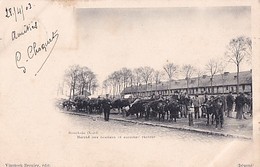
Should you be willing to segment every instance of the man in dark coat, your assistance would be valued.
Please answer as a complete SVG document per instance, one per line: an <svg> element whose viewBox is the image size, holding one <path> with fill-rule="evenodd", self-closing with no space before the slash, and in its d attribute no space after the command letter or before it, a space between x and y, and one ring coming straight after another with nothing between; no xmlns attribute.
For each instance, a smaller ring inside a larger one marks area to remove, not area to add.
<svg viewBox="0 0 260 167"><path fill-rule="evenodd" d="M204 95L201 101L201 118L205 117L203 118L207 117L206 116L207 111L206 106L207 101L208 103L208 97L207 92L204 92Z"/></svg>
<svg viewBox="0 0 260 167"><path fill-rule="evenodd" d="M109 96L107 93L106 97L102 102L102 107L104 111L104 117L105 121L109 121L109 118L111 106L111 100L107 97Z"/></svg>
<svg viewBox="0 0 260 167"><path fill-rule="evenodd" d="M187 118L187 106L186 106L188 102L187 98L186 97L186 93L184 93L180 95L180 99L181 109L181 117L185 116L183 117Z"/></svg>
<svg viewBox="0 0 260 167"><path fill-rule="evenodd" d="M245 98L243 94L243 93L240 92L238 96L237 96L235 100L237 113L236 115L236 119L242 119L243 115L243 109L245 102Z"/></svg>
<svg viewBox="0 0 260 167"><path fill-rule="evenodd" d="M233 108L234 98L232 94L232 92L231 92L227 95L226 99L227 105L227 117L231 117L231 115Z"/></svg>

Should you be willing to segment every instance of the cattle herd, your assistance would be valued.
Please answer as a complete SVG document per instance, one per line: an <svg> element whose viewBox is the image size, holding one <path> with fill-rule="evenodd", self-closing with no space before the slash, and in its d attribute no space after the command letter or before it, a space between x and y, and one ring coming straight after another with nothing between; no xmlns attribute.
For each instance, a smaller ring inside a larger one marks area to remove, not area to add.
<svg viewBox="0 0 260 167"><path fill-rule="evenodd" d="M192 116L192 100L189 98L178 98L178 96L173 97L165 99L161 98L156 99L152 98L147 99L143 98L128 98L116 99L110 100L110 109L116 109L125 116L127 117L130 115L136 115L136 118L144 118L145 120L158 119L159 121L163 121L167 120L176 122L178 117L179 119L186 118ZM223 123L223 114L224 116L223 102L221 97L215 97L213 96L206 101L207 102L200 104L201 111L200 117L207 118L206 124L209 125L209 123L214 124L218 127L219 124L222 129ZM90 98L92 99L84 98L76 98L73 100L66 100L62 102L63 109L70 110L76 112L84 112L90 114L101 114L103 111L102 104L104 99L100 98Z"/></svg>

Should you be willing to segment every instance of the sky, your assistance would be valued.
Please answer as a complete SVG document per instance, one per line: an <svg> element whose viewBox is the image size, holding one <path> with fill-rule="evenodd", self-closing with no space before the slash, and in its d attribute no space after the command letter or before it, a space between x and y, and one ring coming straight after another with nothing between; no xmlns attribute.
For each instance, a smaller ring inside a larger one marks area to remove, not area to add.
<svg viewBox="0 0 260 167"><path fill-rule="evenodd" d="M132 69L142 66L149 66L157 70L162 70L163 65L166 64L167 60L181 66L184 64L190 64L196 67L203 69L209 60L213 58L218 59L223 59L226 47L231 39L240 36L251 36L251 11L250 7L245 7L184 7L162 8L91 8L81 8L76 10L77 23L78 27L78 44L77 57L78 61L72 62L87 66L97 74L100 84L110 73L123 67ZM234 64L227 64L225 71L234 72L236 69ZM242 71L251 69L251 65L245 62L241 68Z"/></svg>

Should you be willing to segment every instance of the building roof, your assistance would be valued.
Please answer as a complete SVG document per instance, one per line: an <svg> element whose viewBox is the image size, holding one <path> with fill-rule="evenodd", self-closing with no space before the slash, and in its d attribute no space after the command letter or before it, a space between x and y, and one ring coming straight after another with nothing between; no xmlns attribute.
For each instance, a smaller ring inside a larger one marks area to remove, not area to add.
<svg viewBox="0 0 260 167"><path fill-rule="evenodd" d="M169 85L169 81L167 82L163 82L157 85L157 89L155 84L148 84L148 86L147 91L160 90L167 90L170 85L170 89L183 89L187 88L187 83L186 79L181 79L179 80L173 80ZM221 75L222 74L215 75L213 78L213 86L221 86L226 85L224 86L231 85L236 85L237 79L236 80L237 75L235 71L235 73L231 73L225 72L225 73ZM189 82L189 88L206 87L210 87L211 85L210 76L204 75L200 77L201 78L195 77L190 79ZM251 84L252 82L252 72L251 70L249 71L243 71L239 73L239 78L240 84ZM146 91L146 85L142 84L144 85L138 86L140 87L134 86L125 88L122 92L124 94L129 94L135 92L142 92Z"/></svg>

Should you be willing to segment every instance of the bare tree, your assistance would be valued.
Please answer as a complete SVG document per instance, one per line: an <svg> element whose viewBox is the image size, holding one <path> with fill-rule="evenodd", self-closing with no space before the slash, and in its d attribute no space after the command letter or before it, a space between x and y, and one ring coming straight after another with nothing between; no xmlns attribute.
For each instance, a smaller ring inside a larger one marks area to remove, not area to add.
<svg viewBox="0 0 260 167"><path fill-rule="evenodd" d="M226 80L225 79L224 73L226 68L226 65L224 61L222 61L219 63L219 67L218 71L221 76L222 84L222 94L224 94L224 85Z"/></svg>
<svg viewBox="0 0 260 167"><path fill-rule="evenodd" d="M88 87L88 91L91 92L91 91L94 85L95 88L96 87L97 79L96 78L96 74L94 74L91 70L88 74L88 82L87 83Z"/></svg>
<svg viewBox="0 0 260 167"><path fill-rule="evenodd" d="M87 67L81 67L79 72L80 74L79 73L80 87L80 94L83 95L86 90L87 89L90 93L90 87L91 87L90 85L92 80L96 77L92 71Z"/></svg>
<svg viewBox="0 0 260 167"><path fill-rule="evenodd" d="M188 64L187 65L183 65L182 70L182 71L184 74L186 80L187 90L187 94L189 94L189 87L190 79L194 73L195 71L195 69L192 65Z"/></svg>
<svg viewBox="0 0 260 167"><path fill-rule="evenodd" d="M150 67L146 66L144 67L142 67L141 70L140 76L143 82L145 83L146 87L146 93L148 89L148 84L149 80L153 79L152 78L152 75L154 71L155 70Z"/></svg>
<svg viewBox="0 0 260 167"><path fill-rule="evenodd" d="M113 77L111 73L107 78L106 81L107 81L107 85L111 86L110 87L110 95L111 93L113 97L115 95L116 83L115 79Z"/></svg>
<svg viewBox="0 0 260 167"><path fill-rule="evenodd" d="M171 82L173 78L173 77L177 72L178 66L174 64L167 61L167 64L164 65L163 68L167 75L169 80L168 89L168 93L171 86Z"/></svg>
<svg viewBox="0 0 260 167"><path fill-rule="evenodd" d="M95 94L96 89L99 87L98 82L96 78L95 77L92 81L91 86L91 90L89 91L93 94Z"/></svg>
<svg viewBox="0 0 260 167"><path fill-rule="evenodd" d="M136 86L140 86L139 85L141 82L141 73L142 69L140 66L139 68L135 68L133 71L134 78Z"/></svg>
<svg viewBox="0 0 260 167"><path fill-rule="evenodd" d="M119 95L121 91L122 79L122 74L120 70L119 71L115 71L111 74L108 76L108 80L109 80L111 85L113 85L113 96Z"/></svg>
<svg viewBox="0 0 260 167"><path fill-rule="evenodd" d="M65 72L64 80L67 85L68 86L70 91L69 98L70 99L74 99L76 88L76 86L79 80L80 69L79 65L72 65L74 66L70 66Z"/></svg>
<svg viewBox="0 0 260 167"><path fill-rule="evenodd" d="M225 54L229 60L229 62L233 63L236 65L237 73L237 82L236 89L237 95L239 92L239 75L241 62L246 58L244 57L249 57L251 56L252 48L252 42L250 38L248 37L241 36L236 38L235 38L230 41L227 47L227 50Z"/></svg>
<svg viewBox="0 0 260 167"><path fill-rule="evenodd" d="M165 74L161 71L158 70L154 71L154 75L153 75L155 83L156 91L157 93L157 89L158 85L161 81L161 80L164 75Z"/></svg>
<svg viewBox="0 0 260 167"><path fill-rule="evenodd" d="M202 69L198 67L197 68L196 66L195 71L197 78L197 82L198 80L197 85L197 87L200 87L200 81L201 77L204 73Z"/></svg>
<svg viewBox="0 0 260 167"><path fill-rule="evenodd" d="M121 69L121 72L123 84L123 88L126 88L127 87L129 83L131 83L130 79L132 75L132 71L129 69L124 67L124 68Z"/></svg>
<svg viewBox="0 0 260 167"><path fill-rule="evenodd" d="M137 93L139 91L139 87L141 83L141 67L137 68L136 67L133 71L133 78L134 82L137 87Z"/></svg>
<svg viewBox="0 0 260 167"><path fill-rule="evenodd" d="M110 86L109 81L110 80L106 79L102 82L102 87L105 91L105 94L109 93L108 92L108 90L111 85ZM111 92L110 91L110 93L111 93Z"/></svg>
<svg viewBox="0 0 260 167"><path fill-rule="evenodd" d="M215 75L219 72L219 68L220 62L214 59L210 59L206 65L206 71L208 72L210 76L211 90L211 94L215 93L214 92L213 85L213 80Z"/></svg>
<svg viewBox="0 0 260 167"><path fill-rule="evenodd" d="M96 88L98 84L97 83L96 75L87 67L81 67L78 65L72 65L74 66L70 66L66 71L64 77L64 81L67 85L69 87L70 93L69 98L72 99L70 98L74 99L75 95L84 95L88 89L89 94L91 92L92 88Z"/></svg>
<svg viewBox="0 0 260 167"><path fill-rule="evenodd" d="M131 87L134 85L135 76L134 75L132 70L131 73L129 77L129 83Z"/></svg>

